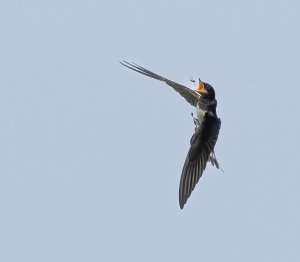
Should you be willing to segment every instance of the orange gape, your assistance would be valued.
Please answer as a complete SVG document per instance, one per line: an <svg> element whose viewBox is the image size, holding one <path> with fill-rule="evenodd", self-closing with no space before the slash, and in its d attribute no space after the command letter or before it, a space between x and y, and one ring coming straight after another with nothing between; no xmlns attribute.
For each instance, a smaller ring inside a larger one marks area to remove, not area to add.
<svg viewBox="0 0 300 262"><path fill-rule="evenodd" d="M198 83L200 84L199 85L195 91L198 92L202 91L204 89L204 85L202 81Z"/></svg>

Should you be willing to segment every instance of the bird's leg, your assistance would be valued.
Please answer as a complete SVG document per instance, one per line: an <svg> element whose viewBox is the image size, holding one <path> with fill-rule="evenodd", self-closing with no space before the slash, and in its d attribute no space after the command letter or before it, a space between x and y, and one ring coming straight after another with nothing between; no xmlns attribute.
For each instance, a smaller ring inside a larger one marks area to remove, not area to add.
<svg viewBox="0 0 300 262"><path fill-rule="evenodd" d="M194 117L193 113L191 113L191 115L193 119L193 121L195 125L195 130L199 127L200 123L198 119Z"/></svg>

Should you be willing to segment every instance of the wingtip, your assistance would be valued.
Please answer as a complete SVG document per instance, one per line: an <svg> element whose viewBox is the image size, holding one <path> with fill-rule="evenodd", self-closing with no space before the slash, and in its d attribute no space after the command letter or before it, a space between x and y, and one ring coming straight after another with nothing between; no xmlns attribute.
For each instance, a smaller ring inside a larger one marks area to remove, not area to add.
<svg viewBox="0 0 300 262"><path fill-rule="evenodd" d="M183 200L183 199L180 198L179 200L179 204L181 211L184 207L185 203Z"/></svg>
<svg viewBox="0 0 300 262"><path fill-rule="evenodd" d="M125 65L126 61L124 60L119 60L119 63L123 65Z"/></svg>
<svg viewBox="0 0 300 262"><path fill-rule="evenodd" d="M136 71L135 67L139 67L134 65L136 64L132 62L133 63L129 63L129 62L125 60L118 61L121 62L119 63L128 68Z"/></svg>

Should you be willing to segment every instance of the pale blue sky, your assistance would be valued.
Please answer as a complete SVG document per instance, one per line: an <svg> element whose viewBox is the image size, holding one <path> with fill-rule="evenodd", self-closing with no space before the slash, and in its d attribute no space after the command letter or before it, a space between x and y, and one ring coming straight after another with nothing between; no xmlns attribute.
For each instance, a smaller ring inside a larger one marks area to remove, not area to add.
<svg viewBox="0 0 300 262"><path fill-rule="evenodd" d="M299 17L300 7L299 1L136 1L73 1L40 1L0 0L0 122L0 210L0 261L74 261L144 261L228 261L233 262L274 261L300 261L299 243L300 239L300 173L299 160L300 108L299 104L300 86ZM211 83L215 88L218 101L218 113L223 122L216 148L217 156L225 174L209 165L183 211L178 206L178 187L183 163L189 147L189 140L193 132L193 124L190 114L193 110L180 96L164 84L137 74L121 66L118 61L123 59L135 62L173 80L192 87L191 76Z"/></svg>

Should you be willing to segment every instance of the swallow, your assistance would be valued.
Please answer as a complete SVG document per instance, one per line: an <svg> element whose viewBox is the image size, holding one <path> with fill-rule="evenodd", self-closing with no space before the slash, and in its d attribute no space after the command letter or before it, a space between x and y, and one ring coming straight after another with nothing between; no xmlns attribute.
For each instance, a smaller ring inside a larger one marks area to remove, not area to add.
<svg viewBox="0 0 300 262"><path fill-rule="evenodd" d="M129 63L123 60L120 64L132 70L149 77L164 82L170 86L184 98L191 105L196 108L196 118L192 115L195 126L195 131L190 140L190 148L184 163L179 186L179 205L182 210L203 173L206 167L207 162L211 162L212 165L219 169L220 167L215 155L214 150L218 137L221 126L221 120L218 118L216 110L217 106L217 102L214 88L208 83L204 82L199 79L199 83L196 89L194 90L170 80L134 63Z"/></svg>

